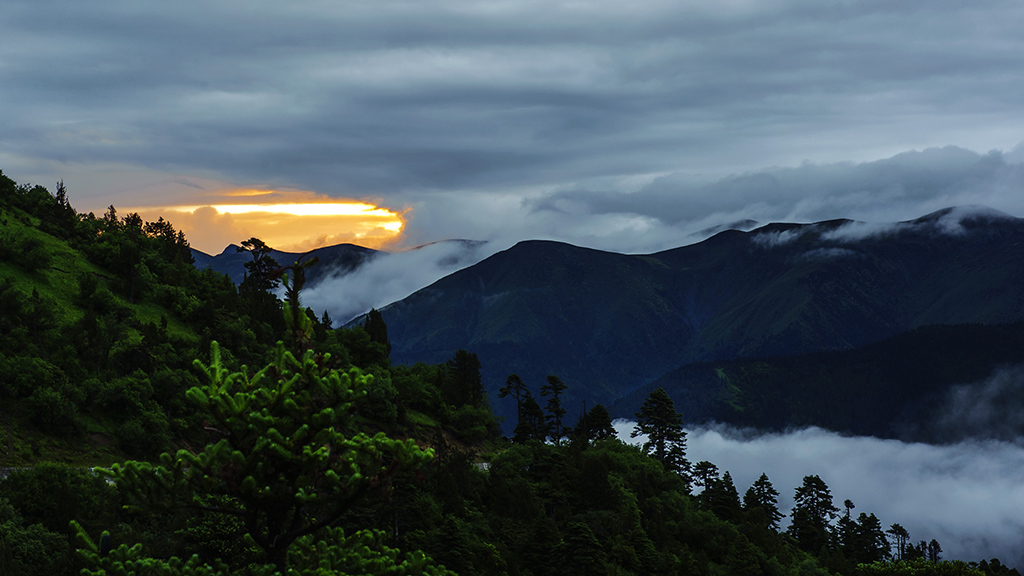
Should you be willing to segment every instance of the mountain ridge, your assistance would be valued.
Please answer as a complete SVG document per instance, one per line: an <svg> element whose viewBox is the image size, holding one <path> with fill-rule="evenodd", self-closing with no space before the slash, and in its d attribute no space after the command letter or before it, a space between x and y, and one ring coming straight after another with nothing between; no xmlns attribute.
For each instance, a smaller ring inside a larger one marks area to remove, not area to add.
<svg viewBox="0 0 1024 576"><path fill-rule="evenodd" d="M381 310L390 332L396 362L441 362L461 348L476 352L483 363L485 386L493 394L509 373L517 373L535 388L549 374L558 374L570 385L569 402L609 402L679 366L695 362L761 356L767 357L857 348L914 328L936 324L997 323L1024 320L1024 220L981 208L949 208L909 221L879 225L839 219L807 224L773 223L749 231L727 230L698 243L649 254L626 255L550 241L525 241L450 275ZM501 405L497 411L511 417Z"/></svg>

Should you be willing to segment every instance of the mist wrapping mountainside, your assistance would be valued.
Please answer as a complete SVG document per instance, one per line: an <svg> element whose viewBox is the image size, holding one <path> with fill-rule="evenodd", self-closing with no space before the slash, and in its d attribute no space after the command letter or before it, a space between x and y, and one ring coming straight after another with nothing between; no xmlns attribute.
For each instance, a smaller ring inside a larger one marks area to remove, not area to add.
<svg viewBox="0 0 1024 576"><path fill-rule="evenodd" d="M942 543L943 558L969 561L997 557L1011 566L1024 567L1024 488L1018 479L1024 462L1024 444L990 439L971 439L951 444L935 445L839 434L818 428L803 428L774 433L717 425L688 428L688 455L692 461L708 460L729 471L741 492L765 472L779 491L779 506L785 515L781 524L789 525L795 490L805 475L818 475L830 486L836 505L848 498L856 505L856 512L876 513L884 527L895 521L906 528L914 541L936 538ZM614 423L620 439L627 442L642 442L646 437L630 438L635 422L619 420Z"/></svg>
<svg viewBox="0 0 1024 576"><path fill-rule="evenodd" d="M371 261L382 253L379 251L351 244L341 244L316 249L305 253L296 253L272 250L268 254L282 266L289 266L301 258L305 263L319 257L320 263L308 269L306 280L312 286L327 278L344 275L358 268L365 263ZM252 260L252 256L237 245L231 244L215 257L192 248L192 253L197 269L209 268L228 275L237 285L242 282L246 273L245 264Z"/></svg>
<svg viewBox="0 0 1024 576"><path fill-rule="evenodd" d="M317 264L307 269L306 284L302 294L302 303L318 312L327 311L331 317L344 323L374 307L378 308L406 297L421 288L453 272L476 263L497 251L498 247L488 242L458 239L431 243L396 252L374 250L350 244L344 244L320 248L304 254L271 250L270 255L282 266L290 265L302 257L305 263L315 257L320 260ZM209 268L226 274L237 284L241 283L245 274L245 264L252 260L251 255L240 251L237 245L232 244L216 257L193 250L196 268Z"/></svg>
<svg viewBox="0 0 1024 576"><path fill-rule="evenodd" d="M653 254L629 255L593 250L556 242L526 241L448 276L381 310L394 346L392 358L401 363L444 361L460 348L475 352L481 360L485 385L493 395L509 373L518 373L535 390L548 374L558 374L569 386L565 403L573 417L585 403L609 403L681 366L699 362L782 356L858 348L922 326L1002 323L1024 320L1024 220L984 208L948 208L912 221L883 225L837 220L808 224L770 224L750 231L726 230L702 242ZM496 402L495 410L513 422L508 406Z"/></svg>

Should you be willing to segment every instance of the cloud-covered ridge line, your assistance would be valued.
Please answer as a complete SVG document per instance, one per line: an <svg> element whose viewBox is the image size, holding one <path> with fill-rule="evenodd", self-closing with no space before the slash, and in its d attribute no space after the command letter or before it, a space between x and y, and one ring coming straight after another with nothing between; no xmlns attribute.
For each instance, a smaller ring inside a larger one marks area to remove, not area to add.
<svg viewBox="0 0 1024 576"><path fill-rule="evenodd" d="M303 304L317 310L326 310L339 324L343 324L373 308L379 308L401 299L451 273L476 263L502 248L494 243L460 240L452 240L429 244L401 252L380 253L351 272L329 277L303 291Z"/></svg>

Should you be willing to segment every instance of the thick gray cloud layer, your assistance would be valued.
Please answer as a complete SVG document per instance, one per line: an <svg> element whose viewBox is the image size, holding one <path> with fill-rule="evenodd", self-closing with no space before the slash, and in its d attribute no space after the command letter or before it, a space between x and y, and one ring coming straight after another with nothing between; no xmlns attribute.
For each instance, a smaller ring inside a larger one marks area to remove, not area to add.
<svg viewBox="0 0 1024 576"><path fill-rule="evenodd" d="M902 208L960 200L961 190L927 187L951 172L956 183L997 159L954 150L950 167L926 155L917 169L938 169L930 182L901 181L887 167L917 160L899 157L861 169L832 162L870 162L909 150L954 144L972 151L1009 150L1024 138L1021 114L1024 6L1009 0L975 3L916 0L896 3L872 0L822 3L817 0L547 3L530 1L324 2L15 1L5 4L0 33L0 168L20 181L67 180L78 206L97 198L125 205L146 189L203 178L253 185L300 188L337 196L376 198L394 207L411 207L410 243L455 236L507 235L557 237L597 246L643 250L677 243L695 225L740 213L760 221L835 212L894 199L893 185ZM849 175L872 179L857 190L836 189L836 180ZM1002 200L1004 192L975 189L973 194ZM789 170L761 170L766 166L792 166Z"/></svg>

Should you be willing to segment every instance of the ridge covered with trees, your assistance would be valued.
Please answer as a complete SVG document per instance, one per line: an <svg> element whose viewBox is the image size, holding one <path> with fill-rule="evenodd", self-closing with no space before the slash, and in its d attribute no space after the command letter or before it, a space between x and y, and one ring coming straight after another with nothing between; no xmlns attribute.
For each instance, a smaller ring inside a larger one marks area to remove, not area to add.
<svg viewBox="0 0 1024 576"><path fill-rule="evenodd" d="M372 310L363 326L333 331L330 318L301 307L302 279L311 262L277 263L256 237L240 244L249 257L245 280L237 287L225 276L193 268L186 238L163 219L151 224L111 208L102 217L74 212L62 183L56 190L19 185L0 175L0 363L0 418L2 467L14 468L0 484L0 574L488 574L503 575L626 574L1017 574L995 560L972 564L942 561L939 542L917 543L896 523L885 529L875 514L840 514L820 477L808 476L797 490L789 527L783 531L775 486L763 475L741 497L729 473L708 462L688 462L682 415L664 389L652 390L636 411L641 447L617 440L608 409L599 404L576 416L564 399L575 383L550 374L534 394L530 380L509 374L500 395L517 416L512 440L501 438L482 380L482 360L474 353L460 348L445 363L407 365L392 364L390 332L381 315ZM269 292L279 285L286 290L284 302Z"/></svg>

